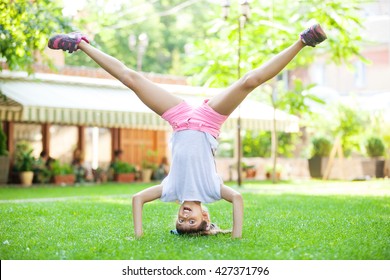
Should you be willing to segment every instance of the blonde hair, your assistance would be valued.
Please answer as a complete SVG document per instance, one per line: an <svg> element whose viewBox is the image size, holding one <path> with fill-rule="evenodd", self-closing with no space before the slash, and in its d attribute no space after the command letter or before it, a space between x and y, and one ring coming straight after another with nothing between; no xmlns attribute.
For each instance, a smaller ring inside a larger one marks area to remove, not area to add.
<svg viewBox="0 0 390 280"><path fill-rule="evenodd" d="M176 230L179 235L201 236L211 235L224 234L231 233L231 230L223 230L219 228L216 224L212 223L211 223L209 229L206 221L202 221L202 223L196 228L188 228L184 229L179 227L177 223L176 226Z"/></svg>

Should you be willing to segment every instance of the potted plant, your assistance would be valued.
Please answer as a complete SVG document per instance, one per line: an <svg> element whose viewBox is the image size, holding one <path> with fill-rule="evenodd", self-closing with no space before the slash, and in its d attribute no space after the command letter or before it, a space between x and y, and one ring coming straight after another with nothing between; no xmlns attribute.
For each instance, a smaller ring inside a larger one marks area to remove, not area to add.
<svg viewBox="0 0 390 280"><path fill-rule="evenodd" d="M322 178L323 176L323 170L326 165L325 162L329 156L332 146L331 142L328 138L321 136L312 139L312 146L311 157L309 160L308 159L310 176L314 178Z"/></svg>
<svg viewBox="0 0 390 280"><path fill-rule="evenodd" d="M46 166L41 161L37 160L34 165L34 182L38 183L39 184L49 184L52 177L52 173L50 169Z"/></svg>
<svg viewBox="0 0 390 280"><path fill-rule="evenodd" d="M108 181L107 174L103 168L99 167L98 168L93 170L93 173L94 181L98 183L104 183Z"/></svg>
<svg viewBox="0 0 390 280"><path fill-rule="evenodd" d="M0 124L0 184L6 184L8 181L9 172L10 160L8 153L7 146L7 141L6 136L3 130L2 131L2 127Z"/></svg>
<svg viewBox="0 0 390 280"><path fill-rule="evenodd" d="M365 146L366 152L370 159L362 162L362 166L363 170L365 176L380 178L384 178L384 172L385 162L384 158L385 152L385 146L383 141L380 137L372 136L366 140Z"/></svg>
<svg viewBox="0 0 390 280"><path fill-rule="evenodd" d="M157 165L154 163L144 160L142 163L142 167L141 174L143 183L144 182L150 182L151 180L152 175L154 171L155 170L157 169Z"/></svg>
<svg viewBox="0 0 390 280"><path fill-rule="evenodd" d="M52 174L50 167L50 164L54 159L47 155L46 151L42 151L39 156L34 163L33 168L34 176L33 183L44 184L48 184L51 182Z"/></svg>
<svg viewBox="0 0 390 280"><path fill-rule="evenodd" d="M242 163L242 170L245 174L245 178L255 178L256 174L256 170L255 165L249 165L243 162Z"/></svg>
<svg viewBox="0 0 390 280"><path fill-rule="evenodd" d="M52 174L53 183L59 185L61 185L74 184L75 180L75 176L74 171L71 165L66 163L62 163L58 160L56 160L52 162L50 166Z"/></svg>
<svg viewBox="0 0 390 280"><path fill-rule="evenodd" d="M143 183L144 182L150 182L153 173L157 168L157 164L155 163L157 156L157 152L152 150L148 150L147 153L146 157L142 162L142 167L141 174Z"/></svg>
<svg viewBox="0 0 390 280"><path fill-rule="evenodd" d="M120 161L116 161L116 162L112 164L112 166L114 173L114 181L119 182L132 182L135 180L135 176L136 170L135 166L126 162Z"/></svg>
<svg viewBox="0 0 390 280"><path fill-rule="evenodd" d="M19 173L19 177L20 181L23 186L31 186L32 184L34 174L33 172L33 168L35 160L35 159L32 154L33 150L29 143L25 141L21 141L17 143L15 153L15 168L18 173Z"/></svg>
<svg viewBox="0 0 390 280"><path fill-rule="evenodd" d="M271 180L272 178L273 166L272 164L268 164L265 168L265 175L267 180ZM276 167L275 174L275 178L278 182L281 179L282 167L281 165L277 164Z"/></svg>

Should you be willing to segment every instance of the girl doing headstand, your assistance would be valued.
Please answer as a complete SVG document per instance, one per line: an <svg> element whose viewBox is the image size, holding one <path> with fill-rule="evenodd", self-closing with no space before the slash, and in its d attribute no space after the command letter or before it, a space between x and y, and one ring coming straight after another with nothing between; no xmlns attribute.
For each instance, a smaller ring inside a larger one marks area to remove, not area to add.
<svg viewBox="0 0 390 280"><path fill-rule="evenodd" d="M326 39L326 35L319 24L315 24L301 33L299 39L289 47L276 55L263 65L247 73L241 78L217 95L207 100L199 107L192 107L182 99L172 94L133 70L128 68L121 62L115 58L106 54L90 45L86 36L80 33L61 34L51 37L48 43L49 48L72 52L80 49L104 69L130 89L153 111L170 123L174 131L171 141L172 145L172 160L169 174L160 184L146 189L134 195L132 201L133 217L135 236L140 238L143 234L142 221L142 210L145 203L158 199L167 202L179 201L181 204L176 222L176 229L178 234L214 234L222 231L211 222L208 212L202 207L202 203L209 203L223 199L233 204L233 227L231 232L233 238L241 238L243 221L243 200L240 193L224 185L216 170L214 155L221 126L230 114L234 111L250 92L260 85L277 75L305 46L313 47Z"/></svg>

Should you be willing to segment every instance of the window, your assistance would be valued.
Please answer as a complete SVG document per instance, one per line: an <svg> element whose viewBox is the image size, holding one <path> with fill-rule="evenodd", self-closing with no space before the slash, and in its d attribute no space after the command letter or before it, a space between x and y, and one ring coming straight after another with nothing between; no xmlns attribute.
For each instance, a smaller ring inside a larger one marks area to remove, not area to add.
<svg viewBox="0 0 390 280"><path fill-rule="evenodd" d="M26 141L31 144L32 147L34 151L33 152L33 156L35 157L39 157L39 155L43 148L42 145L42 134L41 125L39 124L31 124L19 123L15 123L14 128L14 132L13 139L15 143L17 143L21 141Z"/></svg>
<svg viewBox="0 0 390 280"><path fill-rule="evenodd" d="M357 61L355 64L355 77L354 75L355 85L357 87L364 87L366 84L366 68L365 64L361 61Z"/></svg>
<svg viewBox="0 0 390 280"><path fill-rule="evenodd" d="M106 128L91 127L87 127L86 130L85 161L90 163L92 168L95 169L98 167L107 168L111 160L111 133L110 129Z"/></svg>
<svg viewBox="0 0 390 280"><path fill-rule="evenodd" d="M51 125L50 130L50 156L61 161L62 162L71 163L73 159L73 152L77 146L78 136L78 130L77 126Z"/></svg>
<svg viewBox="0 0 390 280"><path fill-rule="evenodd" d="M325 84L325 65L322 63L317 63L312 66L312 82L320 86Z"/></svg>

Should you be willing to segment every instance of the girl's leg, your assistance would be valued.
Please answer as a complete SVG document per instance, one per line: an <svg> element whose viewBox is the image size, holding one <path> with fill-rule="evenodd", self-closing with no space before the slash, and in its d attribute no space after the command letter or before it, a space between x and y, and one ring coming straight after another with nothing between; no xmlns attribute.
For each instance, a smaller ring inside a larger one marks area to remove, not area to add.
<svg viewBox="0 0 390 280"><path fill-rule="evenodd" d="M61 42L60 40L54 41L55 37L49 41L49 47L55 49L62 49L71 52L75 50L80 49L90 57L105 70L120 81L126 86L135 92L135 93L143 103L160 116L169 109L184 101L181 98L177 97L144 77L140 74L128 68L121 62L117 59L93 47L83 40L77 41L77 43L71 42L73 46L65 45L72 39L71 34L67 35L59 35L57 38L61 36L66 39Z"/></svg>
<svg viewBox="0 0 390 280"><path fill-rule="evenodd" d="M111 56L106 54L90 45L86 41L81 40L78 45L78 49L80 49L90 57L105 70L120 81L130 89L133 90L143 103L160 116L169 109L182 102L182 99L174 95L160 87L132 69L127 68L124 64L117 59Z"/></svg>
<svg viewBox="0 0 390 280"><path fill-rule="evenodd" d="M225 115L229 115L234 111L250 92L251 92L257 87L275 76L294 58L305 45L300 39L292 45L275 56L270 60L258 68L250 71L237 81L219 94L211 98L208 103L210 107L220 114Z"/></svg>

